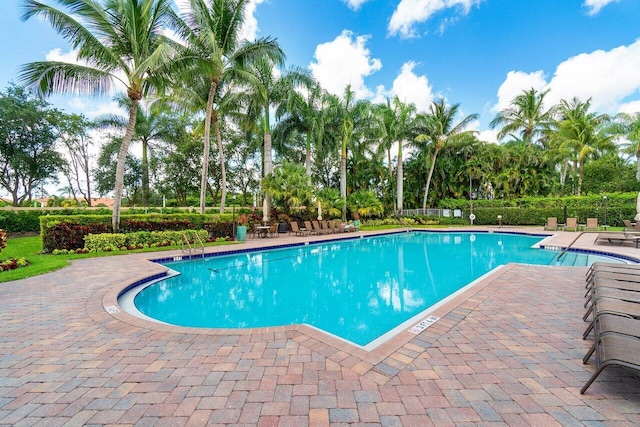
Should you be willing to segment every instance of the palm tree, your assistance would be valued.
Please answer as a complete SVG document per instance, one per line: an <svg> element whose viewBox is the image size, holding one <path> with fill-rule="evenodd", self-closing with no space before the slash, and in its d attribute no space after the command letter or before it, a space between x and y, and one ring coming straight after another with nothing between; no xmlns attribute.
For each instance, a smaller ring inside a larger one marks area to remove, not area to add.
<svg viewBox="0 0 640 427"><path fill-rule="evenodd" d="M204 214L208 173L208 160L210 149L210 125L218 123L213 119L216 114L214 103L217 89L223 80L233 80L243 78L248 63L259 58L269 57L276 63L282 63L284 54L274 39L264 38L251 42L239 40L240 32L245 16L244 11L248 0L190 0L190 9L183 17L185 24L180 30L180 34L188 44L176 62L175 67L185 70L184 77L199 75L208 80L209 88L205 113L204 146L200 195L200 212ZM220 212L224 213L226 193L226 174L223 147L219 129L215 128L222 175L222 188Z"/></svg>
<svg viewBox="0 0 640 427"><path fill-rule="evenodd" d="M328 117L329 98L326 93L318 83L314 83L307 90L306 97L300 91L290 91L285 102L280 104L276 112L277 123L274 133L285 139L291 138L296 133L303 134L305 145L305 165L306 173L311 176L312 172L312 148L317 153L322 151Z"/></svg>
<svg viewBox="0 0 640 427"><path fill-rule="evenodd" d="M399 216L403 211L403 186L404 182L403 163L403 146L413 139L416 131L416 108L414 104L405 104L396 96L393 101L394 111L394 123L392 127L392 137L394 141L398 143L397 170L397 195L397 208Z"/></svg>
<svg viewBox="0 0 640 427"><path fill-rule="evenodd" d="M640 113L637 112L632 114L626 113L620 113L615 116L615 121L610 124L608 131L618 136L626 139L629 143L625 150L629 154L635 155L637 167L636 174L636 178L640 183Z"/></svg>
<svg viewBox="0 0 640 427"><path fill-rule="evenodd" d="M304 167L298 164L289 162L283 162L281 166L277 168L270 174L264 177L262 181L263 191L276 199L282 201L286 215L291 216L291 207L298 207L311 200L313 193L313 187Z"/></svg>
<svg viewBox="0 0 640 427"><path fill-rule="evenodd" d="M459 109L459 104L455 104L449 107L443 98L439 98L438 100L434 100L430 106L429 114L425 118L428 128L427 133L423 133L417 136L417 141L429 142L433 150L430 167L425 188L422 208L426 209L427 201L435 164L440 151L447 142L452 138L463 135L473 134L473 131L464 131L464 129L471 122L477 119L477 114L472 114L465 117L454 125L454 121Z"/></svg>
<svg viewBox="0 0 640 427"><path fill-rule="evenodd" d="M577 194L581 194L585 163L591 158L599 155L604 151L617 149L612 141L613 135L607 131L606 127L610 120L609 116L605 114L589 113L591 99L583 102L575 98L570 101L562 100L559 107L560 118L556 124L557 130L553 135L553 143L561 150L570 151L574 170L578 172L578 179Z"/></svg>
<svg viewBox="0 0 640 427"><path fill-rule="evenodd" d="M554 109L544 110L544 98L549 91L539 92L533 88L515 97L511 102L510 107L499 112L496 116L490 123L492 129L498 126L503 126L498 135L498 139L503 140L506 136L518 134L516 137L522 139L526 145L536 144L541 145L541 139L546 131L552 123Z"/></svg>
<svg viewBox="0 0 640 427"><path fill-rule="evenodd" d="M249 119L257 119L260 123L264 141L263 154L263 178L272 173L273 167L272 140L270 118L270 107L281 104L300 86L310 87L312 82L308 71L300 69L292 69L279 76L275 69L281 64L266 56L255 60L247 68L247 81L252 90L249 111ZM270 198L266 194L263 209L263 220L267 221L269 217L270 205Z"/></svg>
<svg viewBox="0 0 640 427"><path fill-rule="evenodd" d="M140 142L142 146L142 206L149 206L150 183L149 160L149 153L152 149L153 141L161 140L165 129L162 121L164 112L162 108L159 104L155 103L148 108L139 107L136 116L136 122L132 139ZM98 127L114 127L126 129L127 122L127 118L116 114L106 114L95 119L95 125ZM121 96L116 99L119 106L127 111L129 110L131 103L128 97Z"/></svg>
<svg viewBox="0 0 640 427"><path fill-rule="evenodd" d="M89 0L56 0L62 8L51 7L35 0L25 0L23 20L38 16L49 22L58 33L69 42L72 48L77 50L79 64L51 61L32 62L21 66L19 79L35 88L44 96L56 92L101 95L111 92L117 82L125 86L127 95L131 101L127 126L117 158L112 224L114 232L119 229L125 164L128 148L134 133L138 104L146 94L163 87L166 81L158 72L171 60L172 44L161 34L164 24L175 24L171 0L107 0L100 2Z"/></svg>
<svg viewBox="0 0 640 427"><path fill-rule="evenodd" d="M346 205L347 195L347 153L356 139L361 138L366 120L369 116L370 104L367 100L355 100L355 93L349 84L345 89L344 97L341 99L334 96L331 108L339 119L339 131L341 144L339 172L340 170L340 193ZM346 206L342 214L342 220L346 222Z"/></svg>

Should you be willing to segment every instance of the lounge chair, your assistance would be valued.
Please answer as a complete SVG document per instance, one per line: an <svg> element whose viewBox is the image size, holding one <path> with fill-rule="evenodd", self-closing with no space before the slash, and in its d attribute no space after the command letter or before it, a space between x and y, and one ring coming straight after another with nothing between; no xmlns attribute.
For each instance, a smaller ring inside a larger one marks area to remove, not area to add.
<svg viewBox="0 0 640 427"><path fill-rule="evenodd" d="M587 218L586 225L584 229L584 231L599 231L599 227L598 220L597 218Z"/></svg>
<svg viewBox="0 0 640 427"><path fill-rule="evenodd" d="M624 227L625 227L624 231L627 233L640 233L640 224L634 224L629 220L623 220Z"/></svg>
<svg viewBox="0 0 640 427"><path fill-rule="evenodd" d="M596 355L596 370L579 393L584 394L592 383L607 366L616 365L638 370L640 370L640 339L626 335L611 333L597 337L594 352Z"/></svg>
<svg viewBox="0 0 640 427"><path fill-rule="evenodd" d="M577 218L573 217L572 218L568 218L566 219L566 223L564 229L564 231L570 231L568 230L577 231L578 229L578 227Z"/></svg>
<svg viewBox="0 0 640 427"><path fill-rule="evenodd" d="M290 222L290 227L292 232L297 236L305 236L308 234L306 228L300 228L297 222L293 221L294 222Z"/></svg>
<svg viewBox="0 0 640 427"><path fill-rule="evenodd" d="M311 223L313 227L313 228L318 235L322 234L326 234L327 231L321 227L318 221L316 220L312 220Z"/></svg>
<svg viewBox="0 0 640 427"><path fill-rule="evenodd" d="M329 226L327 221L325 220L321 220L323 221L319 221L321 228L325 234L329 234L333 233L333 231L331 227Z"/></svg>
<svg viewBox="0 0 640 427"><path fill-rule="evenodd" d="M343 232L343 230L336 221L328 221L327 223L329 227L330 230L335 233L339 233Z"/></svg>
<svg viewBox="0 0 640 427"><path fill-rule="evenodd" d="M548 217L548 219L546 223L545 222L544 230L552 231L556 231L558 230L558 226L557 217Z"/></svg>
<svg viewBox="0 0 640 427"><path fill-rule="evenodd" d="M586 329L583 334L583 339L585 339L589 336L595 325L598 318L604 314L614 314L629 317L640 317L640 304L638 303L621 300L610 298L603 298L594 300L592 306L589 308L588 313L593 315L592 320ZM586 320L586 316L582 319Z"/></svg>
<svg viewBox="0 0 640 427"><path fill-rule="evenodd" d="M622 245L626 242L635 242L635 239L639 236L632 236L625 233L611 232L607 233L598 233L596 240L596 244L600 240L606 240L612 245L616 244L618 245Z"/></svg>
<svg viewBox="0 0 640 427"><path fill-rule="evenodd" d="M596 337L596 341L585 355L583 358L583 363L587 363L595 350L597 342L599 337L611 333L639 338L640 338L640 320L623 316L620 316L612 314L604 314L599 317L594 326L594 332Z"/></svg>
<svg viewBox="0 0 640 427"><path fill-rule="evenodd" d="M583 320L588 319L590 315L594 310L596 305L595 303L601 299L605 298L629 302L639 304L640 302L640 293L637 288L634 290L627 290L611 287L605 287L597 286L590 295L587 304L591 303L588 308L583 317Z"/></svg>
<svg viewBox="0 0 640 427"><path fill-rule="evenodd" d="M307 231L307 233L312 234L316 234L317 236L317 230L314 229L311 222L311 221L306 220L308 221L304 221L305 227Z"/></svg>

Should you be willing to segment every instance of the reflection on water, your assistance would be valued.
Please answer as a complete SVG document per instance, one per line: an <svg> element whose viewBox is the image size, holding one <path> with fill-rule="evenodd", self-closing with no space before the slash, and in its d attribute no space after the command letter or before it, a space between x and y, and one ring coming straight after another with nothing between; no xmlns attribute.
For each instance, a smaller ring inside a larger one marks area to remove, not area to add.
<svg viewBox="0 0 640 427"><path fill-rule="evenodd" d="M529 248L541 238L506 234L430 233L403 233L393 235L270 251L252 253L167 264L181 274L148 287L135 297L135 305L145 314L168 323L186 326L232 328L272 326L307 323L359 344L364 345L432 305L499 265L511 262L524 262L532 264L549 264L558 253Z"/></svg>

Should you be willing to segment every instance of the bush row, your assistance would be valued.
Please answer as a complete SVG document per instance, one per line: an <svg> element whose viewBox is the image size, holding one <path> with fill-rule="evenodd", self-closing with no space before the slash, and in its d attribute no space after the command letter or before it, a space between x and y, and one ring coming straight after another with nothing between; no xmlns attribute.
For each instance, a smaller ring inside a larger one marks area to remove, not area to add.
<svg viewBox="0 0 640 427"><path fill-rule="evenodd" d="M85 243L84 248L91 252L113 251L123 249L139 249L149 247L155 247L180 244L184 233L191 244L196 242L196 234L202 242L208 239L208 234L206 230L183 230L181 231L160 231L124 233L113 233L91 234L84 237Z"/></svg>
<svg viewBox="0 0 640 427"><path fill-rule="evenodd" d="M513 207L491 208L478 208L474 207L473 212L476 217L474 224L481 225L495 225L499 224L498 215L502 215L502 225L544 225L549 217L556 217L562 224L565 220L565 212L563 207L547 208L526 208L528 209ZM623 226L623 220L628 219L632 219L636 216L636 211L635 207L615 207L606 209L606 220L605 217L605 209L589 207L573 208L567 207L566 216L578 218L578 223L586 223L587 218L598 218L599 224L606 224L614 226Z"/></svg>
<svg viewBox="0 0 640 427"><path fill-rule="evenodd" d="M602 208L606 205L609 208L626 207L635 209L638 193L616 193L606 194L607 198L603 199L603 195L572 196L562 197L528 197L506 200L500 199L484 200L486 199L473 200L473 208L506 208L512 207L527 208L550 209L558 208L562 209L566 205L568 209L595 209ZM468 199L442 199L439 204L439 208L450 209L461 209L468 212L470 203Z"/></svg>
<svg viewBox="0 0 640 427"><path fill-rule="evenodd" d="M197 214L138 214L136 215L123 215L121 219L120 232L124 233L197 230L207 230L207 236L203 240L213 241L217 238L222 238L232 235L232 215L217 215L213 219L209 216ZM110 215L78 215L72 216L50 215L41 217L40 222L40 228L43 244L43 251L48 253L56 250L74 250L83 248L85 243L84 239L86 235L108 233L112 231Z"/></svg>

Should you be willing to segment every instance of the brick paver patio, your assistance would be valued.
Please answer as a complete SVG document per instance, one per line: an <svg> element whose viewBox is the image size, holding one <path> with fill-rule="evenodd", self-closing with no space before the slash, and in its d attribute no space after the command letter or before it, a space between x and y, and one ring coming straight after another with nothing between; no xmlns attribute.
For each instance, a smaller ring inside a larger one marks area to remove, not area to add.
<svg viewBox="0 0 640 427"><path fill-rule="evenodd" d="M508 265L457 299L435 310L441 319L418 335L405 331L369 353L304 327L251 330L202 331L152 324L123 313L108 314L105 307L113 304L119 291L139 279L163 271L163 266L146 262L147 253L76 261L68 268L34 278L0 284L0 425L91 425L179 425L315 426L334 425L434 426L451 425L640 425L640 377L633 371L608 367L584 396L578 391L594 370L593 363L582 365L582 358L591 342L581 340L585 268ZM275 243L269 240L246 242L245 246ZM640 256L640 249L624 248L626 254ZM558 233L559 242L573 233ZM585 239L582 246L594 243Z"/></svg>

